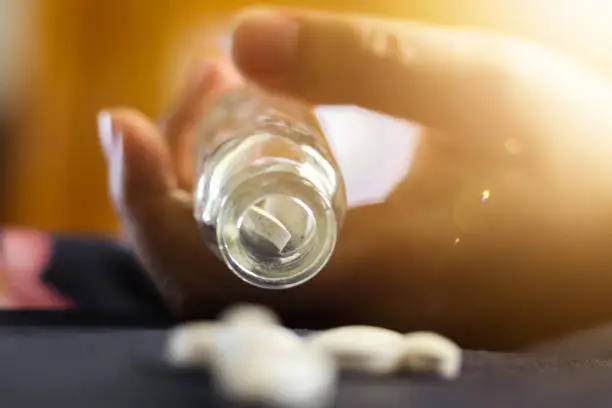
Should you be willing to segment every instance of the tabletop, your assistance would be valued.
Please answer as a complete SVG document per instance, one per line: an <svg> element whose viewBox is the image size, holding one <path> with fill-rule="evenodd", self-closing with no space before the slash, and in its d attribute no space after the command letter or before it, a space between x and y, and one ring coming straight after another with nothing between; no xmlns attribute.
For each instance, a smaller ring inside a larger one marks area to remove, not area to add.
<svg viewBox="0 0 612 408"><path fill-rule="evenodd" d="M119 408L128 407L230 407L214 393L207 373L195 370L179 370L165 365L162 352L168 331L168 321L138 317L97 316L75 312L1 312L0 320L0 406L25 408L36 407L88 408L107 407ZM439 382L407 377L373 378L361 376L344 376L341 380L336 407L411 407L415 408L512 407L536 408L605 407L612 406L612 355L607 349L575 348L578 341L561 343L553 353L542 349L536 354L515 354L466 351L463 375L455 382ZM607 341L612 331L604 330L599 337L591 333L585 337L603 346L612 343ZM573 351L563 354L558 347ZM581 354L578 350L591 350Z"/></svg>

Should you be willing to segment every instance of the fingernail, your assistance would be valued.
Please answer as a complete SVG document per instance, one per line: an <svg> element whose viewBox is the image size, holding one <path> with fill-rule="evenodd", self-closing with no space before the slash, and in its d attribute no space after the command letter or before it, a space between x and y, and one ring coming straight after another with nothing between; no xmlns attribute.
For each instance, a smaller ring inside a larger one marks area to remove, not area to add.
<svg viewBox="0 0 612 408"><path fill-rule="evenodd" d="M112 154L116 140L121 136L113 128L113 124L112 117L110 113L106 111L103 111L98 114L97 123L98 121L98 134L100 141L100 143L105 155L109 158Z"/></svg>
<svg viewBox="0 0 612 408"><path fill-rule="evenodd" d="M124 165L123 136L120 130L117 130L113 123L112 115L108 111L103 111L98 114L98 131L101 145L107 160L110 194L114 201L120 196L122 189L124 173Z"/></svg>
<svg viewBox="0 0 612 408"><path fill-rule="evenodd" d="M116 203L121 200L125 175L124 151L123 138L121 133L115 133L115 139L114 137L112 148L108 156L108 167L109 171L108 173L109 191L112 201Z"/></svg>
<svg viewBox="0 0 612 408"><path fill-rule="evenodd" d="M297 51L298 35L298 25L296 21L281 13L269 10L251 10L240 15L237 20L232 39L232 51L234 59L238 66L245 71L252 74L269 74L281 73L292 65Z"/></svg>

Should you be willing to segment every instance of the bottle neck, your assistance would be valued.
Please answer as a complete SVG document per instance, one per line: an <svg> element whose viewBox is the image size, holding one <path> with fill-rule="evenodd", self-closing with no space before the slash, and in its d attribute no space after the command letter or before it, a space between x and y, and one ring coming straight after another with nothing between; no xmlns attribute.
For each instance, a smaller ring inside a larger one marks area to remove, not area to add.
<svg viewBox="0 0 612 408"><path fill-rule="evenodd" d="M296 286L314 277L328 261L335 247L338 231L338 224L331 200L296 167L285 163L270 163L254 172L250 168L247 177L239 177L240 181L233 186L229 183L216 220L217 241L219 252L232 271L242 279L255 286L271 289L283 289Z"/></svg>

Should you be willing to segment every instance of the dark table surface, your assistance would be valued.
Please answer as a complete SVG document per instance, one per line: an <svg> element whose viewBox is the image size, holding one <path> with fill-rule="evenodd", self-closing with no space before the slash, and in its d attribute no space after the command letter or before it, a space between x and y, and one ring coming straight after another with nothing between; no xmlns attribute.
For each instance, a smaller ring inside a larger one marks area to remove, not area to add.
<svg viewBox="0 0 612 408"><path fill-rule="evenodd" d="M77 408L194 407L226 407L210 388L208 376L204 372L174 370L163 363L162 354L166 333L165 322L134 318L113 318L66 312L2 312L0 316L0 406L20 408L39 407ZM447 383L429 382L408 377L376 379L356 376L341 379L337 407L402 407L425 408L523 407L527 408L612 407L612 354L608 352L612 343L612 331L605 328L539 350L539 354L506 354L466 351L464 372L458 381Z"/></svg>

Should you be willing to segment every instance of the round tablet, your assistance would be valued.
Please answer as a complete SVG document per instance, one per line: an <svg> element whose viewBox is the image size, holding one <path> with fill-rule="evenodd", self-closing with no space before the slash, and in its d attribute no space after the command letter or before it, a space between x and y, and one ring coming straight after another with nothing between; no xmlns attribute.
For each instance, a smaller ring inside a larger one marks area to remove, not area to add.
<svg viewBox="0 0 612 408"><path fill-rule="evenodd" d="M324 408L333 406L337 387L337 370L332 357L314 348L305 347L301 352L289 354L275 360L270 365L270 361L262 361L263 365L259 371L260 375L265 375L266 381L260 383L261 403L272 407L295 408Z"/></svg>
<svg viewBox="0 0 612 408"><path fill-rule="evenodd" d="M462 352L459 346L450 340L438 334L430 332L414 332L405 335L404 340L402 362L402 369L417 373L434 374L446 379L454 379L459 375L462 362Z"/></svg>
<svg viewBox="0 0 612 408"><path fill-rule="evenodd" d="M251 359L255 358L259 354L267 353L271 355L291 353L301 350L304 346L303 340L296 334L290 330L280 326L233 325L223 325L214 338L212 360L214 364L222 367L238 365L247 365Z"/></svg>
<svg viewBox="0 0 612 408"><path fill-rule="evenodd" d="M404 337L398 332L382 328L370 326L347 326L329 330L314 334L306 339L309 344L326 352L333 356L339 368L343 370L367 373L377 375L385 375L395 372L401 364L404 347Z"/></svg>
<svg viewBox="0 0 612 408"><path fill-rule="evenodd" d="M219 317L220 321L227 324L241 324L264 325L279 325L280 321L274 312L263 306L252 304L236 304L223 311Z"/></svg>
<svg viewBox="0 0 612 408"><path fill-rule="evenodd" d="M219 329L218 325L212 322L195 322L178 326L169 332L166 348L166 357L169 362L175 366L207 368L210 364L213 345Z"/></svg>
<svg viewBox="0 0 612 408"><path fill-rule="evenodd" d="M249 404L262 404L277 407L308 408L317 408L326 406L335 388L335 367L331 358L318 350L307 347L301 338L291 331L280 326L225 325L216 338L212 360L213 375L217 386L231 400Z"/></svg>

